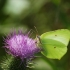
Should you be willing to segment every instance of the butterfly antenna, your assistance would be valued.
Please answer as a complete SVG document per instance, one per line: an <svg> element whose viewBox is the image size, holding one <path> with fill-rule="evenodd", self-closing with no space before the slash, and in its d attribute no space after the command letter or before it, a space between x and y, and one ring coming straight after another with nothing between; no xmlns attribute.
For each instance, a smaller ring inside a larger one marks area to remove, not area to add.
<svg viewBox="0 0 70 70"><path fill-rule="evenodd" d="M36 27L34 26L35 29L38 35L38 31Z"/></svg>

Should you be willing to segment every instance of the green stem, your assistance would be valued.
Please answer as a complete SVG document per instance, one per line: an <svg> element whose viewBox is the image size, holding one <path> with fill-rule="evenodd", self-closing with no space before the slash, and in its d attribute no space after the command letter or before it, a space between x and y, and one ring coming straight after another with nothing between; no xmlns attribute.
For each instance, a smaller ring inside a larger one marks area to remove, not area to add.
<svg viewBox="0 0 70 70"><path fill-rule="evenodd" d="M27 70L27 66L26 68L27 65L26 60L25 58L23 62L21 59L16 59L18 58L14 59L14 60L11 64L10 70Z"/></svg>

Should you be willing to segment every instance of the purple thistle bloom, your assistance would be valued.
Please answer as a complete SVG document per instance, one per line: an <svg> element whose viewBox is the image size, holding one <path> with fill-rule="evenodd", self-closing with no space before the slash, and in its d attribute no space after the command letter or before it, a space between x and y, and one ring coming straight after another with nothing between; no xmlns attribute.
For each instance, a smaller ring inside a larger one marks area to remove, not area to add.
<svg viewBox="0 0 70 70"><path fill-rule="evenodd" d="M15 55L13 56L18 57L22 59L26 58L30 58L34 56L34 54L39 52L40 50L40 49L36 44L36 40L35 40L31 38L29 38L28 34L29 36L29 33L25 35L21 32L16 33L15 31L8 36L7 37L5 40L5 46L4 47L9 50L7 52L10 54Z"/></svg>

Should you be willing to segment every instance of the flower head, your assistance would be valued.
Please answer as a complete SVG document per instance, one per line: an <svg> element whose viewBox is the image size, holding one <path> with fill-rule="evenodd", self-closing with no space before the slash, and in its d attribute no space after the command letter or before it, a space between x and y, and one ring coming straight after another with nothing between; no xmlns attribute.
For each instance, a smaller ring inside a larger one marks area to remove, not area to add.
<svg viewBox="0 0 70 70"><path fill-rule="evenodd" d="M14 55L16 57L20 57L21 59L25 58L29 58L33 56L35 53L39 52L40 48L36 45L36 40L35 40L31 38L30 39L28 35L30 34L27 34L25 35L21 32L16 33L15 31L13 32L9 35L7 37L5 40L5 46L3 46L9 50L7 52L10 54Z"/></svg>

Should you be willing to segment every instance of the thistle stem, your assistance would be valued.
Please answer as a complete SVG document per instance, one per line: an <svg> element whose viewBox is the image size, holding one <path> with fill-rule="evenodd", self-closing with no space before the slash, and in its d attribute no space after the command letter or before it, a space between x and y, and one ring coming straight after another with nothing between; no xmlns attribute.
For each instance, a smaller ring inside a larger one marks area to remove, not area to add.
<svg viewBox="0 0 70 70"><path fill-rule="evenodd" d="M27 70L27 63L25 58L24 61L20 62L22 61L19 59L14 59L13 63L11 65L10 70Z"/></svg>

